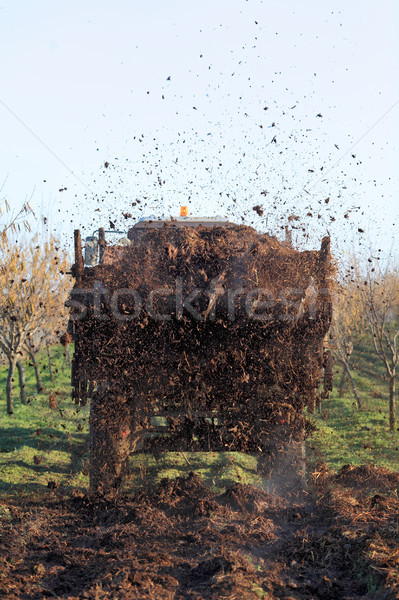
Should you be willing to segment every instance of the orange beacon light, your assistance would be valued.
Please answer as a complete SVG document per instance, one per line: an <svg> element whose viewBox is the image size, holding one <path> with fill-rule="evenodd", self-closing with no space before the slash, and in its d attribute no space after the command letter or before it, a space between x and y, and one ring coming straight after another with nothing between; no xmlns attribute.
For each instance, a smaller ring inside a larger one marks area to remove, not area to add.
<svg viewBox="0 0 399 600"><path fill-rule="evenodd" d="M180 209L180 217L188 217L188 207L186 206L181 206Z"/></svg>

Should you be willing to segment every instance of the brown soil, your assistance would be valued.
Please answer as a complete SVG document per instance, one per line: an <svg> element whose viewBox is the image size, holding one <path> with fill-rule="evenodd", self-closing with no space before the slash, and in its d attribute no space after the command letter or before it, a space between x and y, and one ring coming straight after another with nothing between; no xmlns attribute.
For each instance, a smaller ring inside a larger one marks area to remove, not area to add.
<svg viewBox="0 0 399 600"><path fill-rule="evenodd" d="M318 599L397 598L399 593L399 558L398 497L399 475L373 467L345 467L336 475L320 464L313 472L309 489L304 498L289 501L245 485L237 485L218 496L204 486L196 475L161 482L150 493L113 499L105 497L91 498L82 494L68 497L57 491L49 491L47 499L7 500L0 507L2 536L0 544L0 596L8 599L77 598L100 599L104 598L199 599Z"/></svg>

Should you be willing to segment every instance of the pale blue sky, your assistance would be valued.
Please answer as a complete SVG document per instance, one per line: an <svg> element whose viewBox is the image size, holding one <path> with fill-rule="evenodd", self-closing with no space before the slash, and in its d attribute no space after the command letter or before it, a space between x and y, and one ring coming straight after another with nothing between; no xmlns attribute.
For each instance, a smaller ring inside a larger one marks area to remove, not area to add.
<svg viewBox="0 0 399 600"><path fill-rule="evenodd" d="M399 104L390 109L399 100L398 49L399 3L395 0L354 0L345 2L281 0L207 0L87 1L0 0L0 183L8 176L3 192L15 208L34 191L32 204L39 211L42 206L53 227L67 237L74 226L86 227L87 232L111 220L122 225L124 211L135 216L176 213L180 204L187 204L194 214L224 214L275 231L292 213L305 218L311 244L329 229L336 245L353 238L388 249L399 224L398 154ZM262 203L267 219L258 217L251 207ZM141 205L131 206L136 198L143 200Z"/></svg>

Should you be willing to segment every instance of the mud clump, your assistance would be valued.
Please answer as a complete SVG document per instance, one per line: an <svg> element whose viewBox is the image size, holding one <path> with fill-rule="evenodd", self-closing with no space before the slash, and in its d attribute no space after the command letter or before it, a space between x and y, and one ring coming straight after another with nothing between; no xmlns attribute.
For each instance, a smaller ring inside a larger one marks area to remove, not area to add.
<svg viewBox="0 0 399 600"><path fill-rule="evenodd" d="M271 507L275 507L278 503L278 498L251 486L237 483L233 487L226 490L219 498L220 503L236 511L241 511L251 513L260 513L264 512Z"/></svg>
<svg viewBox="0 0 399 600"><path fill-rule="evenodd" d="M217 510L218 507L215 501L215 496L211 490L203 484L201 480L195 473L191 472L187 477L178 477L174 480L166 478L161 480L155 489L151 496L154 503L162 508L167 510L176 509L180 511L191 512L200 516L208 514L212 510Z"/></svg>
<svg viewBox="0 0 399 600"><path fill-rule="evenodd" d="M377 467L371 464L356 466L350 465L344 465L335 476L337 481L353 487L357 486L364 487L366 483L367 488L377 488L375 489L391 488L395 485L399 490L399 473L394 473L383 467Z"/></svg>

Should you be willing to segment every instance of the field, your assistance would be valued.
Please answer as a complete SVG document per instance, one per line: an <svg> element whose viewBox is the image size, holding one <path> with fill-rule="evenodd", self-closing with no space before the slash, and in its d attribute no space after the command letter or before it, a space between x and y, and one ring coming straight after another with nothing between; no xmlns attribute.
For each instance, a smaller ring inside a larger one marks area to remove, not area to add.
<svg viewBox="0 0 399 600"><path fill-rule="evenodd" d="M374 353L370 352L370 345L366 339L354 352L352 361L354 368L353 375L365 410L358 411L350 384L346 381L343 398L338 398L337 389L332 392L331 402L324 403L322 413L315 420L318 429L309 441L308 448L310 454L323 460L333 469L337 469L346 464L359 465L369 463L379 466L383 466L395 471L399 471L399 428L395 434L389 433L388 396L388 383L385 377L385 370L381 362L376 360ZM334 370L334 381L337 386L341 376L341 371L338 365Z"/></svg>
<svg viewBox="0 0 399 600"><path fill-rule="evenodd" d="M358 412L349 386L341 399L335 390L318 415L309 417L315 428L307 442L308 462L308 491L281 498L269 495L267 485L256 473L256 459L240 454L169 453L159 457L138 455L131 459L130 479L116 498L91 498L87 495L88 477L88 408L77 409L69 400L69 369L62 370L62 347L52 348L56 372L53 384L49 378L46 355L40 356L45 393L35 394L32 369L27 368L28 405L22 407L17 396L15 415L6 417L4 392L1 396L0 481L1 496L0 517L3 536L0 545L0 595L9 598L289 598L396 598L399 592L398 545L399 435L388 433L387 388L382 369L365 345L357 349L353 358L355 378L366 409ZM0 386L4 389L5 368L0 369Z"/></svg>

